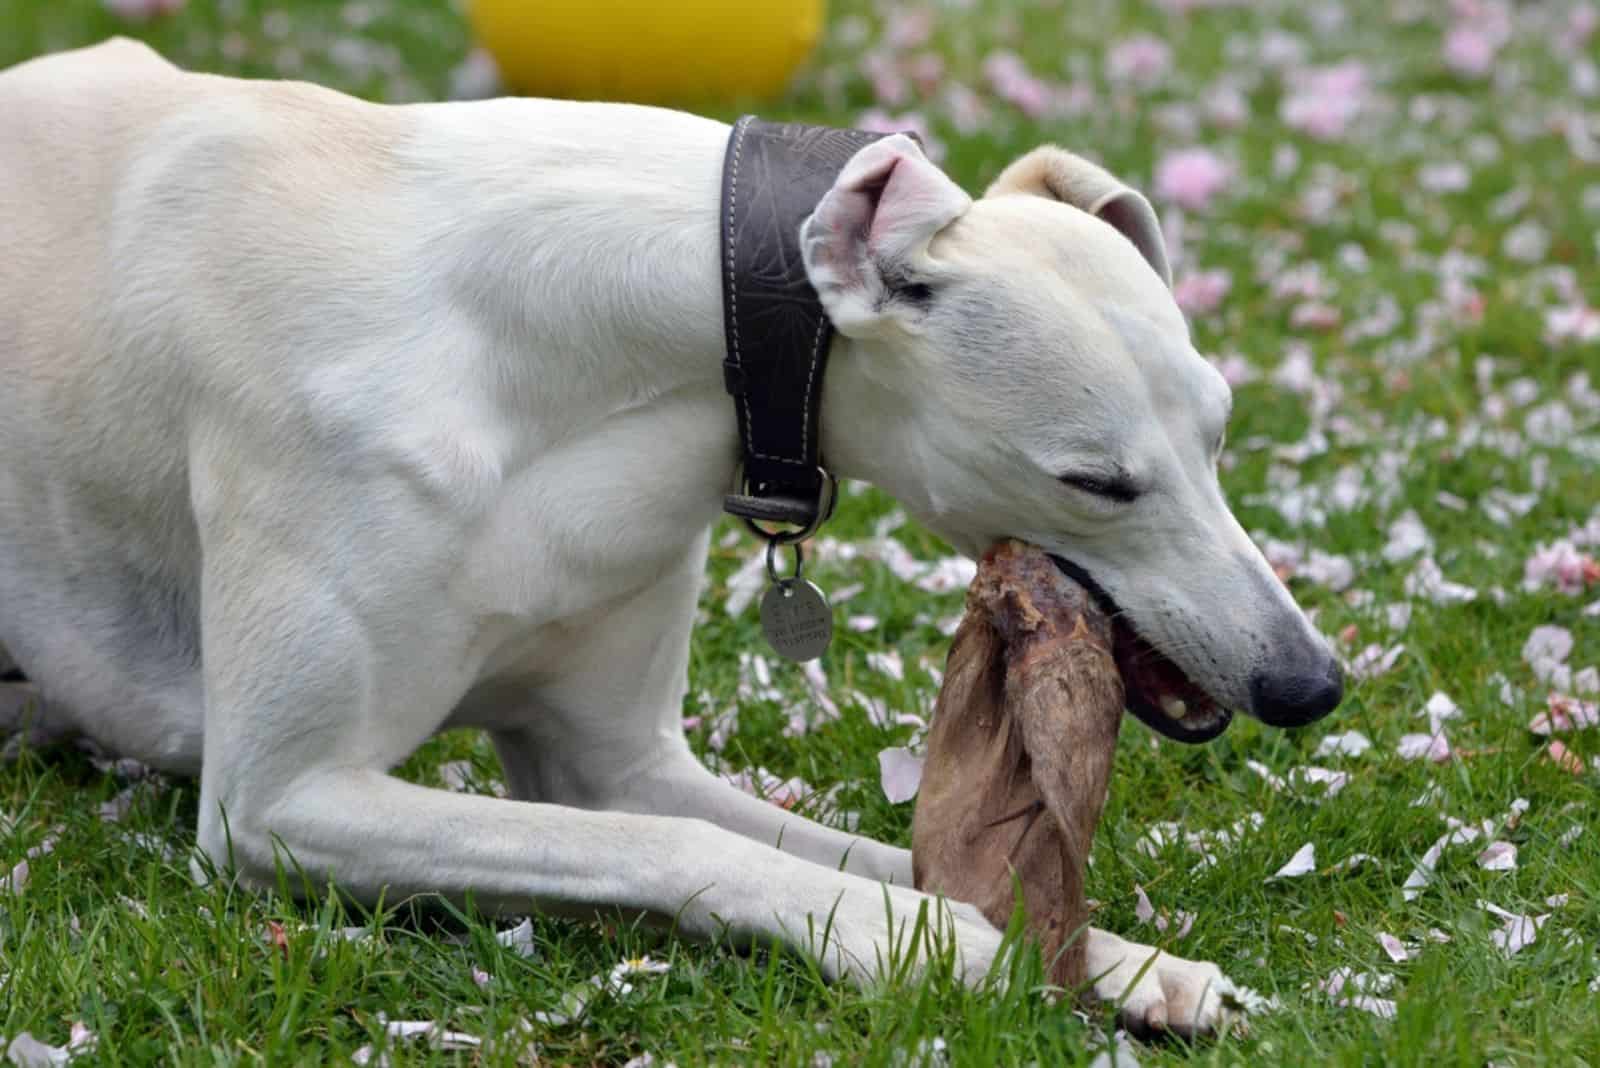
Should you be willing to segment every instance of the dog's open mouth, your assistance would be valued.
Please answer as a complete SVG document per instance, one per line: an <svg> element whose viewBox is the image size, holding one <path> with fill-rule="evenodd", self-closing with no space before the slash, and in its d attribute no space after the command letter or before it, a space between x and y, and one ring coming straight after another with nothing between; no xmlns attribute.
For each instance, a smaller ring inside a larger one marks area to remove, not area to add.
<svg viewBox="0 0 1600 1068"><path fill-rule="evenodd" d="M1186 743L1203 743L1220 735L1231 722L1233 712L1221 706L1180 668L1137 633L1111 597L1080 566L1053 554L1051 558L1060 570L1087 589L1113 621L1113 654L1123 681L1127 708L1150 728L1167 737Z"/></svg>

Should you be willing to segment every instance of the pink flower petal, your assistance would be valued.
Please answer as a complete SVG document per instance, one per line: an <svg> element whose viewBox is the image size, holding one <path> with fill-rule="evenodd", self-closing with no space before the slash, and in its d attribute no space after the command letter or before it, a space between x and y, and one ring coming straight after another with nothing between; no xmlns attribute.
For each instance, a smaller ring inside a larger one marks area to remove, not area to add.
<svg viewBox="0 0 1600 1068"><path fill-rule="evenodd" d="M1529 730L1536 734L1547 735L1590 728L1600 725L1600 702L1583 701L1565 694L1552 692L1546 697L1547 709L1535 716L1529 723Z"/></svg>
<svg viewBox="0 0 1600 1068"><path fill-rule="evenodd" d="M1171 201L1188 210L1205 211L1215 196L1231 184L1234 173L1233 166L1206 148L1188 148L1167 153L1156 165L1153 190L1158 198Z"/></svg>
<svg viewBox="0 0 1600 1068"><path fill-rule="evenodd" d="M1444 45L1444 60L1449 67L1458 73L1473 77L1480 77L1488 73L1494 63L1497 47L1487 36L1470 26L1459 26L1452 29L1447 36Z"/></svg>
<svg viewBox="0 0 1600 1068"><path fill-rule="evenodd" d="M1158 38L1148 34L1140 34L1121 41L1112 46L1107 54L1106 73L1112 82L1124 82L1147 88L1157 85L1166 77L1172 67L1172 54L1170 46Z"/></svg>
<svg viewBox="0 0 1600 1068"><path fill-rule="evenodd" d="M1515 844L1500 839L1489 843L1477 858L1478 865L1486 870L1501 871L1514 870L1517 866L1517 848Z"/></svg>
<svg viewBox="0 0 1600 1068"><path fill-rule="evenodd" d="M1189 316L1208 315L1217 309L1232 287L1232 273L1224 269L1215 269L1184 274L1174 285L1173 296L1180 308ZM1230 378L1230 385L1236 384Z"/></svg>
<svg viewBox="0 0 1600 1068"><path fill-rule="evenodd" d="M1572 752L1559 740L1551 740L1545 752L1546 758L1553 762L1564 770L1575 775L1584 774L1585 766L1581 758L1576 754Z"/></svg>
<svg viewBox="0 0 1600 1068"><path fill-rule="evenodd" d="M1379 932L1376 937L1382 948L1392 961L1400 963L1410 959L1411 953L1399 938L1387 932Z"/></svg>

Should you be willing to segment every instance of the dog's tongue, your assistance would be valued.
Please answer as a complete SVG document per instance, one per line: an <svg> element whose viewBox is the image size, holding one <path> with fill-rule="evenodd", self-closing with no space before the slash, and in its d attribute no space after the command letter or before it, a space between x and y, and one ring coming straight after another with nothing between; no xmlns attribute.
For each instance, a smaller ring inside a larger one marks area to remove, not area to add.
<svg viewBox="0 0 1600 1068"><path fill-rule="evenodd" d="M968 594L967 611L954 640L933 720L914 822L913 857L915 886L977 905L991 922L1005 927L1014 906L1012 875L1020 879L1030 925L1057 983L1073 987L1083 982L1083 939L1070 940L1087 919L1082 876L1105 797L1124 701L1122 682L1113 657L1111 624L1090 594L1037 549L1007 541L986 552Z"/></svg>

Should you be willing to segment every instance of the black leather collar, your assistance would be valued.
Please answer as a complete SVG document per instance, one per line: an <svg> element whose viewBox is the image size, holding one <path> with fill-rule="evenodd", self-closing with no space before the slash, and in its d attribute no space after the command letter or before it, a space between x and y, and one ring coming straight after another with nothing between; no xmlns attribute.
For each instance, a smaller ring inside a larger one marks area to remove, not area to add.
<svg viewBox="0 0 1600 1068"><path fill-rule="evenodd" d="M819 456L820 401L832 327L806 274L800 248L800 228L853 155L882 134L793 123L771 123L745 115L732 128L725 157L722 188L723 304L726 336L725 385L735 401L742 458L741 484L725 498L725 511L748 520L791 523L810 530L827 518L833 488Z"/></svg>

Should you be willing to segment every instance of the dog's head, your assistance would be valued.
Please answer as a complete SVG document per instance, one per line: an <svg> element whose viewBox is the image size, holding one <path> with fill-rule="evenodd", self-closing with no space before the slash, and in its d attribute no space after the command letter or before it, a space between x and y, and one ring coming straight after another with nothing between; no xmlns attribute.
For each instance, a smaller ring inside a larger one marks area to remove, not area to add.
<svg viewBox="0 0 1600 1068"><path fill-rule="evenodd" d="M1094 164L1052 146L1018 159L976 202L926 159L910 139L896 136L875 143L856 154L806 224L801 237L808 273L839 333L824 397L824 453L841 471L877 483L959 550L974 557L1000 538L1016 537L1041 546L1106 602L1118 621L1118 654L1132 710L1156 730L1183 741L1204 741L1223 731L1235 709L1280 727L1308 724L1335 708L1343 693L1339 664L1235 519L1220 492L1216 467L1233 398L1221 375L1196 352L1170 289L1170 267L1157 218L1148 201Z"/></svg>

